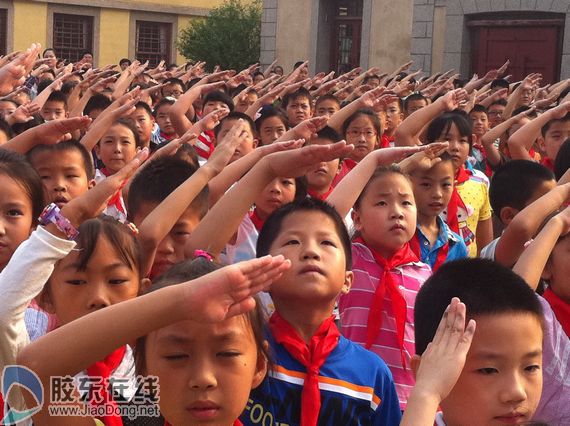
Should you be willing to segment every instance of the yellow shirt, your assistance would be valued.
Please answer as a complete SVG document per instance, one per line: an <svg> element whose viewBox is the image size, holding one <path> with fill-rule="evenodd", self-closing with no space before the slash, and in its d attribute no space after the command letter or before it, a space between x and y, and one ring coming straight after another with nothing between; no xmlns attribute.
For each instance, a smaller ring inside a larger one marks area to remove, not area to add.
<svg viewBox="0 0 570 426"><path fill-rule="evenodd" d="M476 257L477 253L476 234L478 222L486 220L491 217L491 211L488 192L488 180L484 177L477 174L471 176L467 181L457 185L457 190L467 210L467 211L460 206L458 210L459 234L463 237L468 249L469 257Z"/></svg>

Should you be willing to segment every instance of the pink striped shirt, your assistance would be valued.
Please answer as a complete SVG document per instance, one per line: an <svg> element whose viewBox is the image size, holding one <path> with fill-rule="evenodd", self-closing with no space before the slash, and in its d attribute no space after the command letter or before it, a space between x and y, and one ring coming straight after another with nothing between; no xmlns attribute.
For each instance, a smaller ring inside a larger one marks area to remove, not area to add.
<svg viewBox="0 0 570 426"><path fill-rule="evenodd" d="M424 282L431 274L431 268L426 264L419 262L399 266L396 270L395 276L407 304L407 315L404 339L404 348L406 364L406 369L402 365L396 330L396 323L392 312L391 301L388 295L384 305L382 329L376 341L370 349L381 357L386 363L392 372L401 408L405 408L408 397L414 385L414 380L410 361L415 352L414 329L414 306L417 293ZM341 318L341 329L344 336L360 345L365 346L367 325L370 306L379 281L383 273L382 267L376 263L370 250L362 244L353 242L352 248L354 281L348 294L341 296L339 303Z"/></svg>

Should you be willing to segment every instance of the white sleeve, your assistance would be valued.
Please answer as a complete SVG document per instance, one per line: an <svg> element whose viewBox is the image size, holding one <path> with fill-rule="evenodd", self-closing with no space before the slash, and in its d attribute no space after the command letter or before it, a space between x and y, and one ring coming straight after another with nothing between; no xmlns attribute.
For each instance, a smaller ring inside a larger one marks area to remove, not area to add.
<svg viewBox="0 0 570 426"><path fill-rule="evenodd" d="M29 343L29 339L24 320L26 309L34 297L40 293L53 271L55 263L66 256L75 246L75 242L61 239L53 235L40 226L31 234L30 238L21 244L12 256L9 262L0 274L0 297L2 301L0 305L0 371L5 365L15 364L17 354L23 346Z"/></svg>

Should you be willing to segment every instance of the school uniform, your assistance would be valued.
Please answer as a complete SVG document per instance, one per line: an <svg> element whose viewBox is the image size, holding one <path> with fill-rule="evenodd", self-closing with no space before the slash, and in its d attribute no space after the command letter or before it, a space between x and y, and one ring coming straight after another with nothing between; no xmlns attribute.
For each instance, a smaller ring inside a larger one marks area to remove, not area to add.
<svg viewBox="0 0 570 426"><path fill-rule="evenodd" d="M393 268L388 272L393 279L398 291L405 302L404 318L398 320L394 310L390 291L386 292L386 299L380 314L381 328L373 331L375 335L374 340L369 342L369 318L375 294L387 283L381 282L385 270L377 261L371 249L362 242L353 242L352 249L354 279L350 291L340 297L339 305L343 335L357 344L367 347L381 357L391 370L402 409L406 407L406 402L415 382L411 368L411 359L415 352L414 323L414 308L416 296L421 286L432 273L431 268L416 257L414 261L408 262ZM403 340L399 339L398 328L402 326Z"/></svg>
<svg viewBox="0 0 570 426"><path fill-rule="evenodd" d="M327 357L318 374L318 385L321 401L317 425L322 426L351 425L399 425L401 414L391 373L384 362L376 355L340 336L338 344ZM269 334L268 339L271 351L274 355L275 365L259 387L253 390L243 413L240 418L244 425L265 425L270 424L299 425L302 414L302 392L307 370L300 362L291 355L283 345L276 342L273 336Z"/></svg>

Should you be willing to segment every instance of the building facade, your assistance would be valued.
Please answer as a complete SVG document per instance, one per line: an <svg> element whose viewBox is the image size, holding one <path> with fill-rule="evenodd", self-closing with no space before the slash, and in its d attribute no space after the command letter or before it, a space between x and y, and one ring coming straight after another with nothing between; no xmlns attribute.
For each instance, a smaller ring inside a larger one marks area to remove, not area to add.
<svg viewBox="0 0 570 426"><path fill-rule="evenodd" d="M312 70L338 70L344 66L379 67L387 72L410 59L414 60L414 67L428 72L437 72L453 68L465 76L475 72L479 73L502 64L506 58L511 60L510 71L516 80L531 72L541 72L547 82L570 77L570 0L265 0L262 27L261 62L268 65L275 57L287 70L298 60L309 59Z"/></svg>
<svg viewBox="0 0 570 426"><path fill-rule="evenodd" d="M95 66L118 62L123 57L147 60L154 64L164 59L168 62L183 63L185 59L178 54L175 43L178 32L186 26L190 20L206 15L210 8L220 5L223 0L91 0L87 2L82 0L0 0L0 54L29 47L32 42L40 42L43 47L53 47L60 57L73 61L78 60L85 50L93 51Z"/></svg>

